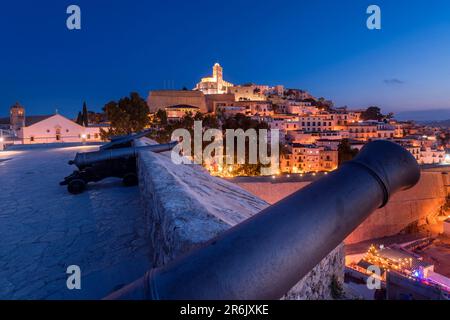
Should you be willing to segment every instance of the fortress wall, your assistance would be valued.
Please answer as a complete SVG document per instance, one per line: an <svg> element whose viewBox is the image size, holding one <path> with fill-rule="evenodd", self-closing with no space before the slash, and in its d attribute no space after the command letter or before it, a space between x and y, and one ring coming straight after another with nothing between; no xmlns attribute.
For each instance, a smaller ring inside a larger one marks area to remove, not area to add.
<svg viewBox="0 0 450 320"><path fill-rule="evenodd" d="M279 201L293 193L303 188L312 182L307 181L295 182L275 182L270 181L266 182L238 182L237 180L236 184L255 195L266 201L270 204L273 204Z"/></svg>
<svg viewBox="0 0 450 320"><path fill-rule="evenodd" d="M354 243L373 238L377 238L396 234L414 222L425 223L427 217L438 215L441 207L445 203L447 192L444 182L443 176L441 172L422 172L420 181L414 188L401 192L393 196L390 200L387 206L378 210L367 219L346 239L346 243Z"/></svg>
<svg viewBox="0 0 450 320"><path fill-rule="evenodd" d="M266 202L240 187L228 181L211 176L199 166L177 165L173 164L170 159L170 154L157 154L146 151L141 151L138 158L139 186L146 219L147 228L151 244L149 250L153 255L152 260L154 267L160 267L213 238L235 225L256 214L268 206ZM333 274L342 282L344 274L344 245L342 244L331 252L286 295L285 299L331 299L331 283ZM149 143L147 139L142 139L138 144Z"/></svg>
<svg viewBox="0 0 450 320"><path fill-rule="evenodd" d="M386 236L395 235L412 223L419 221L425 221L427 216L438 214L441 207L445 202L447 194L447 187L449 179L447 174L437 170L426 171L422 171L421 179L418 184L412 189L400 192L393 196L385 207L377 210L348 237L345 242L348 244ZM268 202L272 204L305 187L310 183L305 181L297 182L278 182L274 181L250 182L234 182L238 185Z"/></svg>
<svg viewBox="0 0 450 320"><path fill-rule="evenodd" d="M160 91L151 91L147 99L147 104L149 107L151 113L152 113L170 106L183 105L188 105L193 106L199 108L201 112L207 112L207 108L204 94L199 91L188 91L166 90L162 90Z"/></svg>

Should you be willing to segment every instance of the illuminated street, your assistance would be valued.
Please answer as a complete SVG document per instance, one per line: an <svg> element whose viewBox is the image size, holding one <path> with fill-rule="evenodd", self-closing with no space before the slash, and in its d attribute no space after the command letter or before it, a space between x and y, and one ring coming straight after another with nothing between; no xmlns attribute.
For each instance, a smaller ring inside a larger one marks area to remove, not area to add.
<svg viewBox="0 0 450 320"><path fill-rule="evenodd" d="M0 244L0 299L99 299L115 289L136 279L149 267L148 256L143 217L140 207L138 187L123 188L120 180L107 180L89 187L86 193L76 196L69 194L65 187L59 186L59 182L75 169L66 163L79 151L96 150L92 145L88 147L42 148L26 147L16 151L0 152L0 233L2 237ZM81 269L81 290L68 290L66 284L66 268L70 265L78 265Z"/></svg>

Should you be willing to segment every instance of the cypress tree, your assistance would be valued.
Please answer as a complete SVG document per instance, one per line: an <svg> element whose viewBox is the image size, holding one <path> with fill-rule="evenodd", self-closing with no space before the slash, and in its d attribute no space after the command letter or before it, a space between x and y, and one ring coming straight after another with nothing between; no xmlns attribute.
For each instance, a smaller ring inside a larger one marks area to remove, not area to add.
<svg viewBox="0 0 450 320"><path fill-rule="evenodd" d="M83 125L83 119L82 114L83 113L79 112L76 120L76 123L80 125Z"/></svg>
<svg viewBox="0 0 450 320"><path fill-rule="evenodd" d="M86 104L86 102L84 102L83 105L83 109L82 120L83 126L87 127L88 125L88 112Z"/></svg>

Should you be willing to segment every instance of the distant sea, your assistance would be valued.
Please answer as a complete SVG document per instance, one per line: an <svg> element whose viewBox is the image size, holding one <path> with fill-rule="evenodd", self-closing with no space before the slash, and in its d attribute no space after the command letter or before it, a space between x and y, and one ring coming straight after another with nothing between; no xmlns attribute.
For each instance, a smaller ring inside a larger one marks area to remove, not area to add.
<svg viewBox="0 0 450 320"><path fill-rule="evenodd" d="M413 120L417 122L439 122L444 121L450 123L450 109L435 109L431 110L406 111L395 113L395 119L403 121L409 120Z"/></svg>

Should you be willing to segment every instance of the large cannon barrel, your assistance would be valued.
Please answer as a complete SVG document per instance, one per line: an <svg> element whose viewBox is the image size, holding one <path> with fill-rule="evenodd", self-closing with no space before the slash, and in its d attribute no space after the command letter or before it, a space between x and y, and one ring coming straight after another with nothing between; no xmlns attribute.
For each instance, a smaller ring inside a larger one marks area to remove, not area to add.
<svg viewBox="0 0 450 320"><path fill-rule="evenodd" d="M158 153L172 150L179 142L171 142L167 144L160 144L145 146L124 148L114 149L101 150L92 152L81 153L77 153L75 159L69 162L69 164L75 164L78 168L82 168L95 163L117 159L131 157L135 157L140 150L146 150Z"/></svg>
<svg viewBox="0 0 450 320"><path fill-rule="evenodd" d="M386 141L375 141L366 145L355 159L344 164L337 170L266 209L197 249L161 268L150 270L142 278L110 295L106 299L217 300L257 300L280 299L375 210L385 205L391 195L398 191L412 187L419 181L420 170L414 157L406 150L397 144Z"/></svg>

